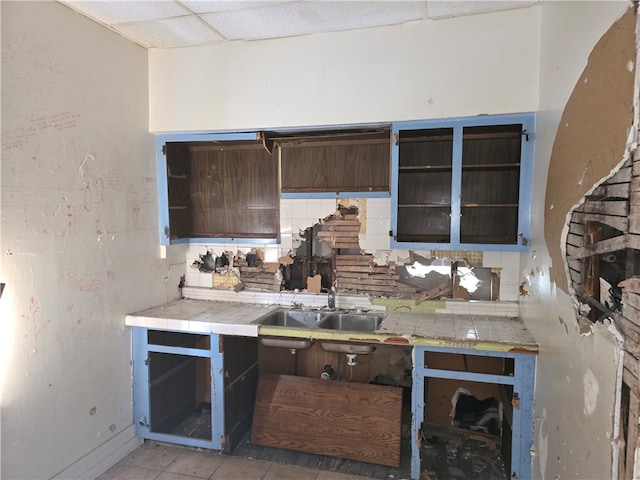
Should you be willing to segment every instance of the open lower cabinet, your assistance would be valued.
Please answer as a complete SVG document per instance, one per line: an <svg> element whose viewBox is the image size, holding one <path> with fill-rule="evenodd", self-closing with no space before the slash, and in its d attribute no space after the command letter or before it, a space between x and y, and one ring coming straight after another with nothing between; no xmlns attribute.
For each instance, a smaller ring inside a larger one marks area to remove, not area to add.
<svg viewBox="0 0 640 480"><path fill-rule="evenodd" d="M412 449L412 478L419 478L424 472L441 478L442 473L466 463L473 468L478 478L495 479L531 479L531 453L533 422L533 399L535 355L530 354L443 347L417 346L414 350ZM447 460L459 450L466 450L463 462L447 464Z"/></svg>
<svg viewBox="0 0 640 480"><path fill-rule="evenodd" d="M185 333L134 327L133 332L134 413L137 435L143 438L223 451L228 454L246 433L250 427L258 375L257 348L257 338L245 337L224 337L214 334Z"/></svg>

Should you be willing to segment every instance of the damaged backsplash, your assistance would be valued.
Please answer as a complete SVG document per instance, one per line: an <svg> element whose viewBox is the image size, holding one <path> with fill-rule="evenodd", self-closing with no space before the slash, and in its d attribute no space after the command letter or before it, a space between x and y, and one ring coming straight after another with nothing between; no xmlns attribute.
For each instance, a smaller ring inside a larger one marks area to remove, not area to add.
<svg viewBox="0 0 640 480"><path fill-rule="evenodd" d="M424 251L390 249L388 236L390 207L388 199L365 199L313 200L283 199L281 206L281 241L279 245L191 244L187 253L186 285L233 291L243 290L276 292L285 291L317 293L334 288L338 293L390 298L409 298L418 303L426 300L448 298L483 300L518 301L519 254L510 252Z"/></svg>

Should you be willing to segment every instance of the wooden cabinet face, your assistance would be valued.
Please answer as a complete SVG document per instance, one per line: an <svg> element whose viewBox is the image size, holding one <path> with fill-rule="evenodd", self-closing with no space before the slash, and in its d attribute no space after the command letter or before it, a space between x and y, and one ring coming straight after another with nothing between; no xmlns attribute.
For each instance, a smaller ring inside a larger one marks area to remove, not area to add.
<svg viewBox="0 0 640 480"><path fill-rule="evenodd" d="M516 244L518 234L518 223L521 141L523 128L521 124L509 125L467 127L463 128L462 150L460 238L462 243Z"/></svg>
<svg viewBox="0 0 640 480"><path fill-rule="evenodd" d="M256 142L215 142L167 143L167 176L169 215L169 227L171 239L184 238L277 238L279 233L279 205L278 164L276 155L269 152Z"/></svg>
<svg viewBox="0 0 640 480"><path fill-rule="evenodd" d="M390 188L390 131L386 130L361 133L337 132L324 135L308 133L274 140L281 151L282 179L282 193L302 193L329 192L337 194L347 192L388 192Z"/></svg>
<svg viewBox="0 0 640 480"><path fill-rule="evenodd" d="M485 246L512 246L515 250L526 244L522 239L528 234L530 202L530 180L523 168L523 155L531 156L530 134L533 128L533 119L493 124L488 120L462 119L443 122L446 126L438 126L436 122L413 122L410 128L394 127L396 156L394 163L396 187L392 195L395 208L392 231L394 237L393 246L401 247L408 243L425 248L481 248Z"/></svg>
<svg viewBox="0 0 640 480"><path fill-rule="evenodd" d="M411 130L401 131L399 137L399 152L398 185L397 240L403 242L429 242L446 243L450 242L452 196L451 192L452 174L453 130L448 128L438 129Z"/></svg>

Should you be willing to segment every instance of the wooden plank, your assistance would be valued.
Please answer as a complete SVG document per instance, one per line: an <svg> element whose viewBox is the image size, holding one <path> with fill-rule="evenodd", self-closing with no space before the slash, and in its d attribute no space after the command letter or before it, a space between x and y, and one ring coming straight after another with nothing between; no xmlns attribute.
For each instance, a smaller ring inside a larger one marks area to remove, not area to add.
<svg viewBox="0 0 640 480"><path fill-rule="evenodd" d="M582 233L579 234L575 233L570 229L570 230L567 236L567 244L570 245L577 247L582 247L584 244L584 237Z"/></svg>
<svg viewBox="0 0 640 480"><path fill-rule="evenodd" d="M640 277L633 277L625 279L618 284L622 289L624 293L629 293L633 292L636 293L640 293Z"/></svg>
<svg viewBox="0 0 640 480"><path fill-rule="evenodd" d="M629 374L633 376L635 380L634 380L633 384L628 382L626 383L631 387L633 387L633 390L637 391L638 384L638 380L640 377L640 368L638 363L638 359L626 351L624 354L624 369L628 370Z"/></svg>
<svg viewBox="0 0 640 480"><path fill-rule="evenodd" d="M396 280L400 280L400 275L389 273L374 273L374 274L355 272L345 272L338 270L336 276L337 278L352 279L385 278Z"/></svg>
<svg viewBox="0 0 640 480"><path fill-rule="evenodd" d="M640 235L631 233L630 232L627 236L627 247L633 249L640 250Z"/></svg>
<svg viewBox="0 0 640 480"><path fill-rule="evenodd" d="M360 230L360 225L330 225L327 227L327 231L344 232L359 232Z"/></svg>
<svg viewBox="0 0 640 480"><path fill-rule="evenodd" d="M341 289L345 289L352 290L360 292L383 293L387 294L404 293L416 293L420 290L418 288L407 286L403 286L402 284L398 284L394 286L382 286L368 285L360 283L351 283L347 284L341 283L337 285Z"/></svg>
<svg viewBox="0 0 640 480"><path fill-rule="evenodd" d="M601 214L619 216L624 216L628 215L629 209L629 205L628 201L622 200L599 201L587 200L584 205L584 212L588 214Z"/></svg>
<svg viewBox="0 0 640 480"><path fill-rule="evenodd" d="M624 307L631 306L637 310L640 310L640 294L632 293L633 292L628 292L623 294L622 299ZM630 318L627 314L627 318Z"/></svg>
<svg viewBox="0 0 640 480"><path fill-rule="evenodd" d="M373 257L369 255L336 255L336 266L349 265L370 265L374 264ZM350 258L343 258L348 257Z"/></svg>
<svg viewBox="0 0 640 480"><path fill-rule="evenodd" d="M616 237L605 239L592 244L586 245L578 249L571 249L572 253L568 257L568 261L577 260L595 255L623 250L627 248L627 242L625 234ZM569 246L567 246L567 253L569 253Z"/></svg>
<svg viewBox="0 0 640 480"><path fill-rule="evenodd" d="M328 238L358 238L358 233L349 231L318 231L316 235L319 239Z"/></svg>
<svg viewBox="0 0 640 480"><path fill-rule="evenodd" d="M377 276L373 276L365 277L360 279L346 278L337 275L337 279L340 285L347 284L359 285L363 285L363 281L368 285L372 286L376 285L387 286L394 286L398 283L394 279L385 277L383 278L378 278Z"/></svg>
<svg viewBox="0 0 640 480"><path fill-rule="evenodd" d="M633 213L635 214L629 216L628 221L628 233L635 234L639 234L640 232L640 215L637 214L639 213Z"/></svg>
<svg viewBox="0 0 640 480"><path fill-rule="evenodd" d="M571 233L580 236L584 236L585 229L584 224L576 221L572 220L569 225L569 229Z"/></svg>
<svg viewBox="0 0 640 480"><path fill-rule="evenodd" d="M632 168L631 164L625 164L609 181L613 183L627 183L631 182L632 174Z"/></svg>
<svg viewBox="0 0 640 480"><path fill-rule="evenodd" d="M339 268L341 272L355 272L376 273L390 273L389 267L383 266L344 266Z"/></svg>
<svg viewBox="0 0 640 480"><path fill-rule="evenodd" d="M600 197L601 199L614 198L629 198L630 183L615 183L613 184L605 184L601 185L594 190L592 196Z"/></svg>
<svg viewBox="0 0 640 480"><path fill-rule="evenodd" d="M346 220L332 219L328 219L330 220L325 220L321 222L322 225L345 226L343 225L353 226L355 225L360 226L360 221L356 219L357 220Z"/></svg>
<svg viewBox="0 0 640 480"><path fill-rule="evenodd" d="M261 374L258 383L251 436L251 443L397 467L400 466L402 398L402 389L398 387L332 381L284 375Z"/></svg>
<svg viewBox="0 0 640 480"><path fill-rule="evenodd" d="M623 232L627 231L628 224L627 217L606 215L602 214L589 214L585 213L583 216L584 221L598 222L612 227Z"/></svg>

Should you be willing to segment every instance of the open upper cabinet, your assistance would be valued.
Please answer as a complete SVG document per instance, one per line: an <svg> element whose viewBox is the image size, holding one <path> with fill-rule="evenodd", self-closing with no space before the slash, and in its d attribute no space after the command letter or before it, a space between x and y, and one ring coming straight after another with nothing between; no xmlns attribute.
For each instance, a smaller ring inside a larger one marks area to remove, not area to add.
<svg viewBox="0 0 640 480"><path fill-rule="evenodd" d="M339 128L293 129L213 134L170 134L157 136L158 179L161 237L161 244L185 242L218 242L277 243L279 239L280 198L391 197L391 248L491 250L517 251L526 249L529 242L534 115L526 114L408 122L389 124L343 126Z"/></svg>
<svg viewBox="0 0 640 480"><path fill-rule="evenodd" d="M264 148L256 133L250 134L186 135L170 138L158 138L158 173L161 237L163 244L191 241L207 241L231 239L254 241L264 240L276 242L279 236L279 172L277 155Z"/></svg>
<svg viewBox="0 0 640 480"><path fill-rule="evenodd" d="M391 158L390 125L358 128L270 131L224 134L191 134L163 135L157 137L157 151L161 238L161 244L187 242L253 242L276 243L279 237L279 208L281 196L302 197L323 197L390 195Z"/></svg>
<svg viewBox="0 0 640 480"><path fill-rule="evenodd" d="M394 124L392 153L393 157L392 234L391 246L398 248L490 250L525 250L529 242L534 115L510 115L506 116L487 116L439 121L407 122Z"/></svg>

